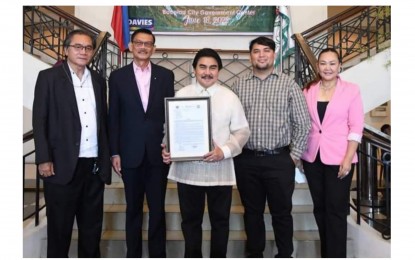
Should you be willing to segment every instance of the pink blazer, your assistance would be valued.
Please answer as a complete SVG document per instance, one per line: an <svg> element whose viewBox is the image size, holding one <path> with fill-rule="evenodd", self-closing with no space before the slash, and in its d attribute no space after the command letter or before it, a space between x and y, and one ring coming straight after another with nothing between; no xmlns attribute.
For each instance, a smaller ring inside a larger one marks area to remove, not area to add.
<svg viewBox="0 0 415 260"><path fill-rule="evenodd" d="M329 165L340 165L346 153L348 140L354 140L360 142L362 135L364 123L364 118L363 105L359 88L356 84L344 81L339 76L335 91L327 107L322 124L320 121L317 109L318 94L320 82L311 86L308 90L304 90L304 93L308 107L312 124L309 134L307 148L301 158L309 162L314 162L318 151L320 150L320 156L323 163ZM358 162L356 153L353 158L353 163Z"/></svg>

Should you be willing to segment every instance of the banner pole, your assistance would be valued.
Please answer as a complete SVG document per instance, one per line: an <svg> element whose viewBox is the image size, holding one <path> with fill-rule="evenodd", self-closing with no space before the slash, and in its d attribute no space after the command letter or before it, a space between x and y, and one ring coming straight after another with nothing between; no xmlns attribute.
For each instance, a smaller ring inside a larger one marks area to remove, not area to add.
<svg viewBox="0 0 415 260"><path fill-rule="evenodd" d="M279 56L280 58L280 64L279 62L280 71L279 69L280 74L282 73L283 61L283 19L280 11L279 15L280 23L280 36L279 34L280 40L280 46L279 50L280 54Z"/></svg>

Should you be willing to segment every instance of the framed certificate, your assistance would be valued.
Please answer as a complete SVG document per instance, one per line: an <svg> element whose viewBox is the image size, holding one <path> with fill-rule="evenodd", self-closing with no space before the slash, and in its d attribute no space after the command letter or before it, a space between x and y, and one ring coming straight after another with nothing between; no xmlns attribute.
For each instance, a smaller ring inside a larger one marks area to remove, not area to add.
<svg viewBox="0 0 415 260"><path fill-rule="evenodd" d="M177 97L173 98L165 98L165 110L167 142L166 147L167 151L170 153L172 161L180 161L203 160L203 156L211 150L212 146L210 97Z"/></svg>

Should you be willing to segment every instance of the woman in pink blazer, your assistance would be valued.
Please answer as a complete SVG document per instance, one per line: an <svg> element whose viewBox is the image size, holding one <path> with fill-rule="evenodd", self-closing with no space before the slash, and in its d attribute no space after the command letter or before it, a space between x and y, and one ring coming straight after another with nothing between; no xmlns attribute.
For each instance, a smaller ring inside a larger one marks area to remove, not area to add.
<svg viewBox="0 0 415 260"><path fill-rule="evenodd" d="M364 121L363 105L358 85L342 80L339 76L341 64L338 54L335 49L327 48L320 53L317 65L319 74L316 79L306 85L304 91L312 123L312 127L309 134L307 148L302 157L303 166L314 204L314 214L318 227L320 236L322 257L346 257L347 227L347 217L349 210L350 187L355 163L357 162L356 150L361 140Z"/></svg>

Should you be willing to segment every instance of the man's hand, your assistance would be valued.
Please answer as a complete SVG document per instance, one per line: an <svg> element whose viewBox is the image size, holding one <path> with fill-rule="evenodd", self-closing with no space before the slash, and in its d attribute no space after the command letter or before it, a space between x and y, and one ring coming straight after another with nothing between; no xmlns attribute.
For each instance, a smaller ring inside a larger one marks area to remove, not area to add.
<svg viewBox="0 0 415 260"><path fill-rule="evenodd" d="M204 162L216 162L221 160L224 159L224 155L223 152L215 142L214 143L214 150L204 155Z"/></svg>
<svg viewBox="0 0 415 260"><path fill-rule="evenodd" d="M170 164L171 162L171 157L170 152L169 154L166 150L166 146L165 144L161 144L162 149L163 147L162 151L162 155L163 161L165 164Z"/></svg>
<svg viewBox="0 0 415 260"><path fill-rule="evenodd" d="M122 178L121 167L121 159L119 155L118 155L111 157L112 166L114 170L120 178L121 176Z"/></svg>
<svg viewBox="0 0 415 260"><path fill-rule="evenodd" d="M39 174L43 177L49 177L53 175L55 175L54 170L53 163L51 162L46 162L38 165Z"/></svg>
<svg viewBox="0 0 415 260"><path fill-rule="evenodd" d="M302 173L304 173L303 165L301 160L300 159L296 159L291 153L290 155L295 165L300 171Z"/></svg>

